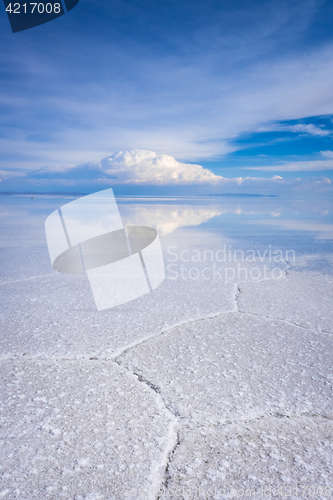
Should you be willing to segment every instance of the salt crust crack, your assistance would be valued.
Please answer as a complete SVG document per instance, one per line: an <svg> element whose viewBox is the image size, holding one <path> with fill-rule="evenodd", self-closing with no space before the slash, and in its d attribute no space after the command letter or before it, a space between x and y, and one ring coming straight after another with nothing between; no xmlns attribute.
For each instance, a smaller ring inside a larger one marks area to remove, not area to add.
<svg viewBox="0 0 333 500"><path fill-rule="evenodd" d="M114 362L133 376L141 383L145 384L154 394L158 408L166 413L170 421L167 434L167 444L160 463L155 465L151 472L150 479L152 489L159 492L164 487L166 490L171 479L170 472L170 465L177 450L181 443L179 430L180 428L179 415L174 412L167 405L162 397L160 388L145 378L139 373L135 372L121 364L119 358L127 352L144 343L161 335L164 335L179 327L192 323L216 318L224 315L235 314L253 316L266 320L282 322L291 326L316 333L317 331L283 319L241 311L239 307L239 297L241 293L241 288L236 282L234 296L235 306L233 311L210 314L202 317L194 318L175 324L160 332L130 344L125 348L108 357L93 357L88 359L96 361L102 360L107 361L109 360ZM271 417L282 418L300 418L304 416L312 418L323 418L331 420L328 416L322 415L291 415L276 413L277 414L270 413L250 420L244 420L243 423L248 423L254 420L260 420ZM17 359L20 355L8 355L0 357L0 361L8 359ZM289 268L292 266L286 261L287 267L284 271L287 279ZM40 359L40 356L28 356L24 359ZM332 332L321 331L321 333L331 334ZM69 360L74 358L61 358L61 360ZM156 500L160 500L160 495L158 495ZM75 359L80 359L76 356Z"/></svg>

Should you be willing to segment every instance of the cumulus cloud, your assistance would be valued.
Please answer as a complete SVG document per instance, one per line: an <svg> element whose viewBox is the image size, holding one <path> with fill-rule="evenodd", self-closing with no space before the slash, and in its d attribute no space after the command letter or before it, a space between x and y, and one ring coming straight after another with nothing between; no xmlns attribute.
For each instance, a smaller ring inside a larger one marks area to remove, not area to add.
<svg viewBox="0 0 333 500"><path fill-rule="evenodd" d="M271 178L245 177L227 178L216 174L198 164L183 163L178 161L170 155L160 154L149 150L139 149L132 149L128 151L121 151L103 159L100 163L99 170L103 172L106 177L97 179L116 184L167 185L241 185L270 184L279 182L284 179L276 174Z"/></svg>
<svg viewBox="0 0 333 500"><path fill-rule="evenodd" d="M216 184L223 178L217 175L197 164L191 164L181 163L171 156L164 154L158 154L150 150L138 149L133 149L129 151L122 151L115 153L101 161L101 167L102 171L118 183L127 184L144 184L165 185L176 184L180 185L189 184Z"/></svg>
<svg viewBox="0 0 333 500"><path fill-rule="evenodd" d="M157 153L153 151L144 149L132 149L116 152L98 162L78 165L66 171L55 171L51 169L39 169L27 176L22 173L22 180L27 184L45 188L52 182L53 189L61 189L61 186L84 190L96 190L108 187L123 186L122 190L131 193L132 187L136 193L138 188L148 186L165 189L169 186L170 190L180 187L177 193L210 194L225 192L235 193L282 194L290 190L300 190L310 191L314 188L321 190L329 188L330 180L325 177L284 178L276 173L270 177L223 177L200 165L180 162L170 155ZM314 162L301 162L293 164L264 167L247 167L251 169L275 171L284 170L303 170L314 170L313 164L317 163L321 167L316 170L322 170L322 165L332 169L333 159ZM15 179L16 186L20 179ZM329 157L328 152L323 156ZM6 180L6 175L1 177Z"/></svg>

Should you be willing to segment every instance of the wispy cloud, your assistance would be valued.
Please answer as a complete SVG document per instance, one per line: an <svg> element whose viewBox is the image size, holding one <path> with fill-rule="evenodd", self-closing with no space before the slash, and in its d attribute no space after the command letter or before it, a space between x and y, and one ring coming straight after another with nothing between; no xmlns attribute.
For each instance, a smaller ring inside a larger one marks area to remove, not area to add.
<svg viewBox="0 0 333 500"><path fill-rule="evenodd" d="M329 130L326 130L313 124L304 124L300 123L292 126L289 129L294 132L298 133L302 133L302 132L310 135L319 136L326 136L333 135L333 131ZM287 127L286 130L288 130L288 129Z"/></svg>
<svg viewBox="0 0 333 500"><path fill-rule="evenodd" d="M333 158L333 151L327 150L325 151L321 151L321 155L325 157L332 158Z"/></svg>
<svg viewBox="0 0 333 500"><path fill-rule="evenodd" d="M266 166L262 166L244 167L244 170L254 170L272 172L295 172L322 171L326 171L333 170L333 160L314 160L312 161L306 161L288 162L281 164Z"/></svg>
<svg viewBox="0 0 333 500"><path fill-rule="evenodd" d="M328 130L322 127L312 123L299 123L291 125L274 123L272 125L266 126L260 128L260 131L264 131L277 132L286 131L295 133L321 137L333 136L333 130Z"/></svg>

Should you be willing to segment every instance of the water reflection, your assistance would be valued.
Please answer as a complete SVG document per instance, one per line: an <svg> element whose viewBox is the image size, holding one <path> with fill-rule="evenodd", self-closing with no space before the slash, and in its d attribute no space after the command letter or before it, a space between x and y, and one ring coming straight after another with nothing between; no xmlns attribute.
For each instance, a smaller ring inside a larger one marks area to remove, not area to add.
<svg viewBox="0 0 333 500"><path fill-rule="evenodd" d="M233 223L265 225L298 231L313 231L320 234L321 238L328 239L332 238L333 225L330 224L332 211L328 200L320 201L311 204L307 202L290 200L261 200L253 199L241 203L237 200L215 200L207 198L179 199L143 199L137 198L121 199L118 205L124 224L143 225L150 225L155 227L161 236L166 236L183 227L196 227L201 230L209 222L217 224Z"/></svg>
<svg viewBox="0 0 333 500"><path fill-rule="evenodd" d="M121 215L124 225L154 226L161 235L166 235L171 233L177 229L184 226L199 226L210 219L223 213L219 208L199 207L194 208L189 206L184 207L152 205L148 206L132 205L124 206L119 206Z"/></svg>
<svg viewBox="0 0 333 500"><path fill-rule="evenodd" d="M310 231L325 239L332 238L332 228L333 201L328 199L307 201L303 200L290 200L274 198L245 198L241 200L236 198L194 197L190 198L164 197L116 197L123 224L136 225L146 225L155 227L161 236L169 235L180 228L189 227L200 229L210 223L218 224L233 223L235 232L237 224L248 225L269 226L290 231ZM43 224L45 219L52 211L68 202L67 198L54 196L34 196L33 201L30 197L16 196L0 196L0 227L2 231L12 230L16 227L22 233L29 232L33 228Z"/></svg>
<svg viewBox="0 0 333 500"><path fill-rule="evenodd" d="M170 246L176 246L180 250L186 248L196 248L202 250L217 250L229 243L233 249L253 249L262 253L267 249L294 249L297 255L328 255L332 253L333 225L333 200L326 199L310 201L278 199L247 199L206 197L178 198L118 197L117 202L123 225L147 226L156 228L161 239L162 247L165 253ZM67 198L54 196L34 196L33 200L28 197L18 197L0 196L0 229L2 236L0 246L1 256L1 275L17 279L23 276L31 276L50 273L50 266L44 228L45 220L52 212L71 200Z"/></svg>

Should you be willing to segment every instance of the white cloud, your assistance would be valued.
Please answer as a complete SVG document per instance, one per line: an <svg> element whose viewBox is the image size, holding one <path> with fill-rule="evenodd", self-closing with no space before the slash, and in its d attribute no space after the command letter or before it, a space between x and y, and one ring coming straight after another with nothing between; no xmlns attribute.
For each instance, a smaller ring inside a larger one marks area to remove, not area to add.
<svg viewBox="0 0 333 500"><path fill-rule="evenodd" d="M21 177L26 175L25 173L20 171L6 170L0 170L0 175L5 179L17 177Z"/></svg>
<svg viewBox="0 0 333 500"><path fill-rule="evenodd" d="M77 190L103 189L107 186L126 186L127 193L131 191L132 187L149 186L163 187L165 193L165 187L180 187L181 191L176 193L184 192L193 194L236 193L271 194L283 195L292 191L306 191L331 192L331 181L325 177L285 178L276 174L271 177L223 177L200 165L181 162L166 154L159 154L153 151L145 149L131 149L114 153L99 162L76 165L69 169L60 171L54 168L38 169L29 176L24 172L15 172L15 183L20 182L20 176L27 184L50 189L50 182L58 189L62 186L73 187ZM286 170L291 167L289 165L262 167L248 167L252 169L265 170ZM295 164L294 170L304 170L302 165L300 169L298 164L306 163L307 166L310 162L300 162ZM8 176L11 172L0 171L3 175L2 178L8 182ZM332 165L333 160L326 160L317 162L326 165L329 161ZM5 187L9 190L13 190L13 187Z"/></svg>
<svg viewBox="0 0 333 500"><path fill-rule="evenodd" d="M302 132L306 133L310 135L319 136L323 136L332 135L332 131L326 130L315 125L311 124L298 124L291 126L290 129L295 132Z"/></svg>
<svg viewBox="0 0 333 500"><path fill-rule="evenodd" d="M332 131L330 130L326 130L311 123L307 124L299 123L297 125L293 125L289 128L294 132L305 132L306 134L313 135L317 135L323 137L327 135L332 135Z"/></svg>
<svg viewBox="0 0 333 500"><path fill-rule="evenodd" d="M265 184L269 185L284 182L282 177L275 175L271 178L246 177L228 178L215 174L200 165L184 163L178 161L170 155L160 154L149 150L137 149L132 149L128 151L121 151L103 159L100 163L100 168L107 177L96 179L99 181L103 180L109 183L118 184L165 185L225 185L229 184L237 186L246 185L258 185Z"/></svg>
<svg viewBox="0 0 333 500"><path fill-rule="evenodd" d="M122 151L115 153L101 161L101 169L117 183L130 184L176 185L197 184L216 184L223 178L214 174L209 170L199 165L181 163L171 156L164 154L158 154L150 150L138 149L133 149L129 151Z"/></svg>
<svg viewBox="0 0 333 500"><path fill-rule="evenodd" d="M327 150L325 151L321 151L321 155L325 157L332 158L333 158L333 151Z"/></svg>
<svg viewBox="0 0 333 500"><path fill-rule="evenodd" d="M265 177L242 177L228 178L215 174L201 165L184 163L178 161L170 155L158 154L154 151L138 149L117 152L103 159L98 166L98 170L103 172L103 178L96 179L96 182L102 182L112 185L122 184L133 185L148 185L165 186L172 185L205 187L206 192L212 192L212 188L218 188L218 191L266 193L282 193L291 189L310 190L315 187L326 186L332 182L327 178L285 179L279 175L275 175L269 178ZM259 167L265 169L280 170L280 167ZM327 164L324 160L320 163Z"/></svg>
<svg viewBox="0 0 333 500"><path fill-rule="evenodd" d="M320 171L333 170L333 160L313 160L311 161L304 161L292 162L270 166L243 167L246 170L255 170L273 172L280 172L287 171L285 172L308 171ZM273 177L278 177L277 175Z"/></svg>
<svg viewBox="0 0 333 500"><path fill-rule="evenodd" d="M304 133L309 135L318 136L326 136L333 135L333 133L331 130L327 130L313 124L306 124L301 123L293 125L286 125L274 124L270 126L266 127L262 127L258 130L263 131L289 131L297 133Z"/></svg>
<svg viewBox="0 0 333 500"><path fill-rule="evenodd" d="M331 180L325 177L324 179L320 179L315 181L314 180L315 184L319 185L317 184L331 184Z"/></svg>

